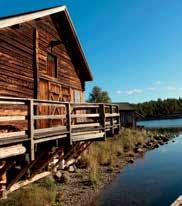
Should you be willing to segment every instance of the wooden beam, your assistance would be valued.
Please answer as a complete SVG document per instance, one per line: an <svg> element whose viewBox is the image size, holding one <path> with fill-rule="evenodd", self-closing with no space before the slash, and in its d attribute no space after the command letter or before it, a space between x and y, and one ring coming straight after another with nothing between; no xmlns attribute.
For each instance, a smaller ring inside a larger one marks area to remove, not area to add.
<svg viewBox="0 0 182 206"><path fill-rule="evenodd" d="M20 137L27 135L26 134L26 132L24 131L20 131L18 132L12 132L4 133L0 133L0 139L4 138L17 137L15 138Z"/></svg>
<svg viewBox="0 0 182 206"><path fill-rule="evenodd" d="M30 154L31 160L32 162L35 158L35 154L34 141L34 109L33 100L31 100L29 101L29 105L28 109L29 107L28 120L28 126L29 130L27 131L29 131L30 145L31 143L30 148Z"/></svg>
<svg viewBox="0 0 182 206"><path fill-rule="evenodd" d="M9 190L8 189L8 193L13 192L29 184L39 180L46 177L47 175L48 177L51 173L52 172L47 172L49 171L45 172L35 175L33 178L29 180L21 181L11 186Z"/></svg>
<svg viewBox="0 0 182 206"><path fill-rule="evenodd" d="M19 121L26 120L26 116L1 116L0 118L0 122L11 121Z"/></svg>
<svg viewBox="0 0 182 206"><path fill-rule="evenodd" d="M106 122L105 113L105 105L103 104L100 105L100 111L99 109L100 113L100 121L103 128L104 138L106 141L106 124L105 120Z"/></svg>
<svg viewBox="0 0 182 206"><path fill-rule="evenodd" d="M81 141L92 140L98 138L103 138L105 134L104 132L99 132L101 133L95 133L83 135L75 136L74 135L72 139L75 143L77 141Z"/></svg>
<svg viewBox="0 0 182 206"><path fill-rule="evenodd" d="M75 129L79 128L92 127L98 127L102 125L99 123L88 123L86 124L80 124L72 125L72 128Z"/></svg>
<svg viewBox="0 0 182 206"><path fill-rule="evenodd" d="M104 116L109 117L118 117L120 115L118 113L114 113L112 114L106 113L106 115Z"/></svg>
<svg viewBox="0 0 182 206"><path fill-rule="evenodd" d="M62 119L66 118L66 115L37 115L32 118L35 120L39 120L52 119Z"/></svg>
<svg viewBox="0 0 182 206"><path fill-rule="evenodd" d="M67 128L69 132L70 145L72 145L72 130L71 117L71 107L69 102L67 105L67 112L68 124Z"/></svg>
<svg viewBox="0 0 182 206"><path fill-rule="evenodd" d="M53 127L40 129L35 129L34 132L35 135L38 135L42 133L54 132L61 131L65 131L66 130L66 126L57 126Z"/></svg>
<svg viewBox="0 0 182 206"><path fill-rule="evenodd" d="M74 114L70 116L73 118L86 118L91 117L96 118L94 117L99 117L99 114Z"/></svg>

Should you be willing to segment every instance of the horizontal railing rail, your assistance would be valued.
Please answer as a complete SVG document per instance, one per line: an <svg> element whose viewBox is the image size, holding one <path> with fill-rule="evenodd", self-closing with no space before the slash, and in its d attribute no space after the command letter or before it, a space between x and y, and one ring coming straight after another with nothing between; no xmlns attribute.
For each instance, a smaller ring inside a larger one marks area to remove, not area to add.
<svg viewBox="0 0 182 206"><path fill-rule="evenodd" d="M30 141L31 149L31 159L33 160L35 157L35 152L34 148L35 144L37 144L48 141L53 140L64 138L69 138L71 144L77 141L82 141L99 138L106 138L106 133L109 132L114 135L115 129L119 130L120 126L120 122L119 111L118 105L112 104L80 103L52 101L48 100L41 100L33 99L4 97L0 97L0 146L7 144L12 144L25 141Z"/></svg>

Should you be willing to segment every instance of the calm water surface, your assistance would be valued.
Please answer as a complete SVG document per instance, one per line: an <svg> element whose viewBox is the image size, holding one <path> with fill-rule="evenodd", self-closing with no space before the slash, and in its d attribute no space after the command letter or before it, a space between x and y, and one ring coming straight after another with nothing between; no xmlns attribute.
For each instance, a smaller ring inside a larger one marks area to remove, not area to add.
<svg viewBox="0 0 182 206"><path fill-rule="evenodd" d="M179 119L173 119L157 120L145 121L141 121L137 122L137 125L140 126L144 126L146 128L178 128L182 127L182 120L181 118Z"/></svg>
<svg viewBox="0 0 182 206"><path fill-rule="evenodd" d="M175 142L170 141L168 144L164 145L157 149L147 152L143 158L137 160L135 163L124 168L111 185L108 185L105 190L101 195L99 199L97 204L103 206L164 206L168 206L180 195L182 195L182 135L181 135L175 139Z"/></svg>

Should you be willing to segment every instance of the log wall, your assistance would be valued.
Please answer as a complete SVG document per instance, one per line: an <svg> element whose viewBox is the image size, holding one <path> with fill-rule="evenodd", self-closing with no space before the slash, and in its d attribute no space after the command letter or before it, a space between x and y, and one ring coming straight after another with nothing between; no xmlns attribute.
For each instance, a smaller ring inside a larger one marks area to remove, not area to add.
<svg viewBox="0 0 182 206"><path fill-rule="evenodd" d="M81 91L81 101L83 101L83 97L82 93L84 89L84 78L80 74L80 68L73 63L72 57L67 48L69 44L68 39L67 42L61 37L61 33L56 29L54 20L49 16L41 19L28 22L15 26L3 29L0 30L0 96L22 97L25 98L36 98L35 92L38 86L35 81L36 81L36 75L35 60L38 67L39 76L38 82L42 77L57 84L66 86L70 88L71 100L74 101L74 91ZM47 54L48 52L53 54L57 56L58 62L58 67L57 78L51 78L46 75L47 59ZM60 41L59 45L52 47L50 45L52 41ZM38 34L38 39L35 39L35 28ZM36 43L35 41L38 41L37 47L37 52L35 51Z"/></svg>

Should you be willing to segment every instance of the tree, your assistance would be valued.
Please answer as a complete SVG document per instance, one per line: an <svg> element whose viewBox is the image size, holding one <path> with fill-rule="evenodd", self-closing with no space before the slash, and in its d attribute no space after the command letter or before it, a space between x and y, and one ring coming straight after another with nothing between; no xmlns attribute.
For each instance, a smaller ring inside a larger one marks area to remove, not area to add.
<svg viewBox="0 0 182 206"><path fill-rule="evenodd" d="M91 93L90 92L88 102L93 103L109 103L111 102L111 98L109 96L107 91L102 91L102 89L100 87L96 86L94 86Z"/></svg>

